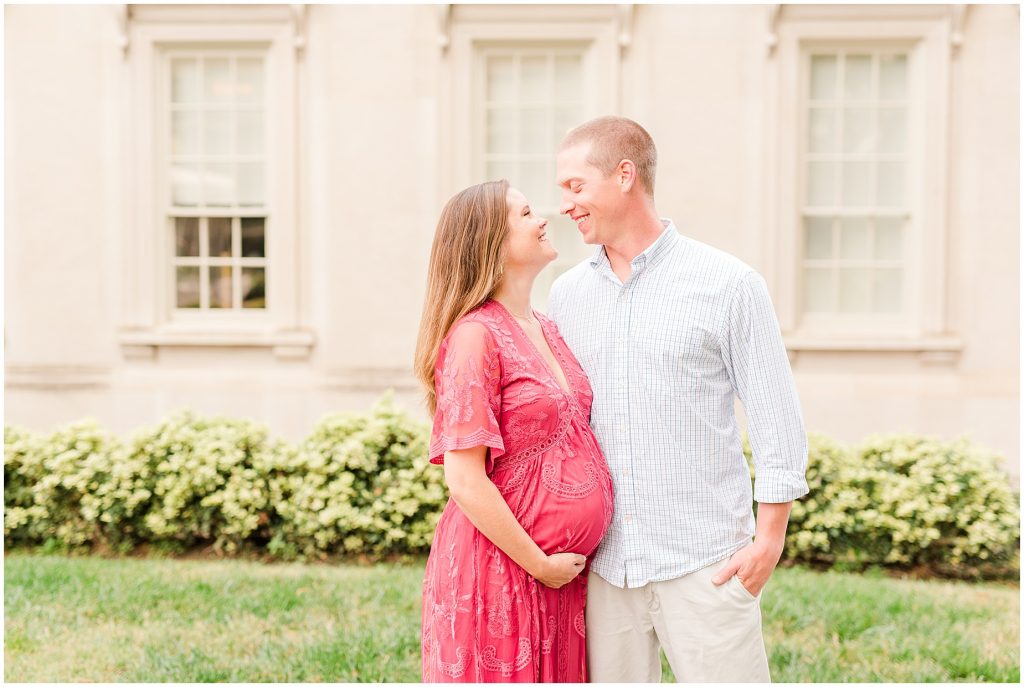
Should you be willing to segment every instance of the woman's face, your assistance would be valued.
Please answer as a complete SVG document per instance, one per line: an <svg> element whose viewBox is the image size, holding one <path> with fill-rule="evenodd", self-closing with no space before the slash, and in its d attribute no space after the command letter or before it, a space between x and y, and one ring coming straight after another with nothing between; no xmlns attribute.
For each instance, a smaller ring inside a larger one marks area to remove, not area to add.
<svg viewBox="0 0 1024 687"><path fill-rule="evenodd" d="M525 197L519 190L510 187L507 194L509 233L506 239L505 269L520 267L533 267L538 271L557 257L557 252L546 236L548 220L533 213Z"/></svg>

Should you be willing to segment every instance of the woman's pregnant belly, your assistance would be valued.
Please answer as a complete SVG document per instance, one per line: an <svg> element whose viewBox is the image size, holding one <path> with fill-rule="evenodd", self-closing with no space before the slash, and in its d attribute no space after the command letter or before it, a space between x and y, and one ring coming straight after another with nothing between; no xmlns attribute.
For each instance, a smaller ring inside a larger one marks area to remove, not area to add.
<svg viewBox="0 0 1024 687"><path fill-rule="evenodd" d="M520 509L526 511L527 530L544 553L571 552L588 556L595 551L610 524L612 512L612 490L610 476L601 462L579 457L563 459L559 456L542 459L535 477L534 498L521 504Z"/></svg>

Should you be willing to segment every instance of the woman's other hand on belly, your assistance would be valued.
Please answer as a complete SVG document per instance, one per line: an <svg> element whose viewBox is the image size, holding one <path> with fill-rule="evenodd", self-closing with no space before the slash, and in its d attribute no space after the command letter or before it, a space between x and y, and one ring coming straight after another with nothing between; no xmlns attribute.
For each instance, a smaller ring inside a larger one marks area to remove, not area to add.
<svg viewBox="0 0 1024 687"><path fill-rule="evenodd" d="M557 589L572 581L585 569L586 557L575 553L563 552L548 555L544 563L534 577L543 584L551 588Z"/></svg>

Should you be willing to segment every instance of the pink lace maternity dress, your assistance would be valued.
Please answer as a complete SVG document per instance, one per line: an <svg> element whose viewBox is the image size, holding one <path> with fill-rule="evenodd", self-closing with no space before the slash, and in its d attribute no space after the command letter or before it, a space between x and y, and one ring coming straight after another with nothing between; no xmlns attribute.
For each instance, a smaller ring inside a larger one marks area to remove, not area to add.
<svg viewBox="0 0 1024 687"><path fill-rule="evenodd" d="M568 393L559 383L554 372L510 313L499 303L491 299L458 321L440 347L435 376L437 400L430 450L431 462L442 463L446 451L484 445L490 448L485 468L519 522L545 553L572 552L589 556L597 547L611 520L613 503L610 473L588 422L593 395L588 380L551 321L538 315L545 337L568 381ZM557 591L540 584L485 537L469 521L453 500L449 500L439 521L427 563L423 591L422 632L422 676L424 682L586 682L584 610L587 570Z"/></svg>

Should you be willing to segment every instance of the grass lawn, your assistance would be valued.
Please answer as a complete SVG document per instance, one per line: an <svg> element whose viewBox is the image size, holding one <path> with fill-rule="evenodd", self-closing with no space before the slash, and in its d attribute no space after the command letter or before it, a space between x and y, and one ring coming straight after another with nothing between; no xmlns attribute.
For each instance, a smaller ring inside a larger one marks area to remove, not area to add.
<svg viewBox="0 0 1024 687"><path fill-rule="evenodd" d="M244 561L73 558L16 553L5 556L5 681L260 682L374 681L419 682L419 623L422 564L365 566L343 565L262 564ZM925 681L1020 681L1019 588L1007 585L895 580L884 577L784 569L777 571L763 597L764 629L775 682ZM663 680L673 680L666 664Z"/></svg>

